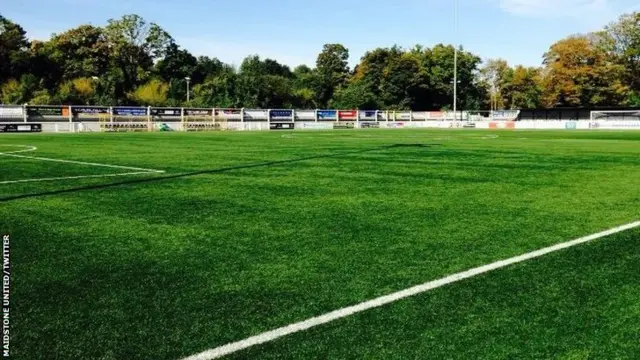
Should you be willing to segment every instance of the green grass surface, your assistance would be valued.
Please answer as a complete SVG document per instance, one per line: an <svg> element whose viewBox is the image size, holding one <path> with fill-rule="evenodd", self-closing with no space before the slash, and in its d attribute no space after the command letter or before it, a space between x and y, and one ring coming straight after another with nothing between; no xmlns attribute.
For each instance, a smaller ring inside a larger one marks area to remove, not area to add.
<svg viewBox="0 0 640 360"><path fill-rule="evenodd" d="M39 148L27 155L167 170L165 174L0 185L0 232L12 235L12 350L15 359L175 359L476 266L640 219L640 132L590 132L361 130L355 131L309 132L21 135L0 136L0 151L9 151L1 145L30 145ZM566 359L639 358L637 339L640 301L639 232L632 231L592 244L491 273L236 354L234 358L562 358ZM121 172L103 168L0 156L0 181Z"/></svg>

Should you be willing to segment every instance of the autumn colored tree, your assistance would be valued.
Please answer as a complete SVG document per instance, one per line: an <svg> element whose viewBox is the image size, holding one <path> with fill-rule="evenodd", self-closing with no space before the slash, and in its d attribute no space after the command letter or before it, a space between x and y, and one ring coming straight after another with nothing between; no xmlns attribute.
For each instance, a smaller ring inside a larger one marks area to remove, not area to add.
<svg viewBox="0 0 640 360"><path fill-rule="evenodd" d="M544 57L546 72L544 80L543 105L548 107L563 106L599 106L624 103L628 86L623 83L624 67L609 60L607 53L598 46L596 36L578 35L561 40L552 45Z"/></svg>

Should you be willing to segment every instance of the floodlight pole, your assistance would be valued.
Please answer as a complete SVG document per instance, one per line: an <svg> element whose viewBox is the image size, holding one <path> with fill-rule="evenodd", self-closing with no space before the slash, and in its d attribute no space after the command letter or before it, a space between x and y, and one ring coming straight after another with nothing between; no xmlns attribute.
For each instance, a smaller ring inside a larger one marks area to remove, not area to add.
<svg viewBox="0 0 640 360"><path fill-rule="evenodd" d="M190 100L190 82L191 78L189 77L185 77L185 79L187 83L187 102L191 101Z"/></svg>
<svg viewBox="0 0 640 360"><path fill-rule="evenodd" d="M454 70L453 93L453 102L454 120L457 120L457 63L458 53L457 49L458 45L457 44L458 22L458 0L454 0L454 37L456 41L454 41Z"/></svg>

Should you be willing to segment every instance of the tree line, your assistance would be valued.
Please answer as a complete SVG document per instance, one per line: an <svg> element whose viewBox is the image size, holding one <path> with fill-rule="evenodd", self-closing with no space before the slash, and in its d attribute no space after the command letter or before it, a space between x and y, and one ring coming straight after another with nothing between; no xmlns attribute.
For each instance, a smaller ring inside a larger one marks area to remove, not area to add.
<svg viewBox="0 0 640 360"><path fill-rule="evenodd" d="M30 41L20 25L0 15L0 102L6 104L78 104L252 108L320 108L418 110L450 109L453 95L454 63L455 48L451 45L439 44L429 48L418 45L408 49L397 47L377 48L365 53L353 70L349 66L349 50L341 44L325 44L318 55L314 68L304 65L291 68L272 59L249 55L237 68L208 56L197 57L179 46L169 33L157 24L148 22L138 15L126 15L119 19L110 19L105 26L82 25L59 34L53 34L48 41ZM539 67L514 66L501 59L482 60L479 56L460 47L458 51L458 107L466 110L610 106L640 106L640 12L624 15L598 32L568 36L551 45ZM191 89L187 97L187 80Z"/></svg>

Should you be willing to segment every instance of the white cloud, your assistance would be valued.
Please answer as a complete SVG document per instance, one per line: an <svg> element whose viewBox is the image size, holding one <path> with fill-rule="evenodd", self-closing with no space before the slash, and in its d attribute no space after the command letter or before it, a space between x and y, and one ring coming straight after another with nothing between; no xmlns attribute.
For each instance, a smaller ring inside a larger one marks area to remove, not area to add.
<svg viewBox="0 0 640 360"><path fill-rule="evenodd" d="M517 15L531 17L542 17L546 18L557 17L609 17L612 11L609 0L498 0L501 8L507 12Z"/></svg>

